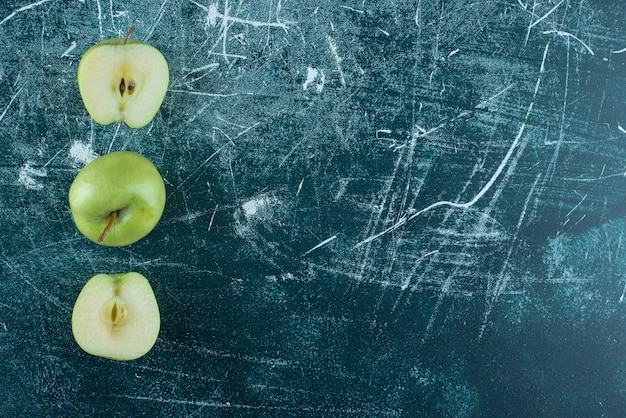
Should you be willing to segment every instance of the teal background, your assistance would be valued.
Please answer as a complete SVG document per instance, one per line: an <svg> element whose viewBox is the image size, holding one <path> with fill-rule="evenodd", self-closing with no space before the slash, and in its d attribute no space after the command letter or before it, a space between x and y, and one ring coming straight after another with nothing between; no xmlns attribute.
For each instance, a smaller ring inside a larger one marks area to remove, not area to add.
<svg viewBox="0 0 626 418"><path fill-rule="evenodd" d="M0 13L0 416L451 416L622 416L626 407L625 233L626 167L626 5L618 0L392 1L186 1L4 1ZM152 160L166 180L167 204L161 223L144 240L124 248L101 248L80 235L73 223L66 196L73 178L90 159L119 149L137 152ZM157 47L169 61L171 81L163 106L151 124L137 131L122 125L99 126L90 119L81 101L75 76L80 57L90 46L111 37L121 37L134 25L133 37ZM151 282L161 309L162 329L156 345L145 357L129 363L88 356L73 341L70 324L73 303L85 282L96 273L142 272Z"/></svg>

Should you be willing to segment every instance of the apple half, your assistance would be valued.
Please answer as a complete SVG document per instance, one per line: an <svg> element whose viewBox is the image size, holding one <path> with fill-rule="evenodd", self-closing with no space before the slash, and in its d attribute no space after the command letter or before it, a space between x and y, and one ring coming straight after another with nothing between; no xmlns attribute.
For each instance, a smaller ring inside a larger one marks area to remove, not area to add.
<svg viewBox="0 0 626 418"><path fill-rule="evenodd" d="M134 26L124 38L106 40L89 48L80 61L77 77L79 90L87 111L97 123L104 125L122 121L132 128L141 128L152 121L162 104L169 84L169 71L167 62L159 50L148 44L128 38L134 30Z"/></svg>
<svg viewBox="0 0 626 418"><path fill-rule="evenodd" d="M164 182L156 167L145 157L129 151L118 151L97 158L89 163L78 173L69 189L69 203L73 219L79 231L93 242L106 246L125 246L138 241L152 231L159 221L164 210L166 195Z"/></svg>
<svg viewBox="0 0 626 418"><path fill-rule="evenodd" d="M124 361L137 359L149 352L156 342L160 329L160 314L154 293L147 279L139 273L130 272L123 274L99 274L91 278L85 285L77 297L72 314L72 331L77 344L86 352L95 356Z"/></svg>

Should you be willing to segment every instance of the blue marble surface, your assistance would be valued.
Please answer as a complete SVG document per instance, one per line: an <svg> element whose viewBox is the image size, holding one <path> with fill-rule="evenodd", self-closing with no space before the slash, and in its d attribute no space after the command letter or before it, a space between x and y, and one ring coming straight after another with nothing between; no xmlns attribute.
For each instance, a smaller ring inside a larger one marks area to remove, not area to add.
<svg viewBox="0 0 626 418"><path fill-rule="evenodd" d="M626 162L626 4L618 0L394 1L247 0L195 1L17 0L0 4L0 340L0 416L320 416L337 417L623 416L626 409ZM152 160L165 178L168 200L162 221L148 237L126 248L104 248L90 242L74 227L66 194L75 175L91 158L118 150L133 150ZM169 62L171 81L163 106L151 124L136 131L122 125L99 126L88 117L77 88L76 71L82 54L96 42L123 35L135 25L134 37L160 49ZM96 273L138 271L151 281L161 310L162 330L154 349L137 361L119 362L89 356L74 343L70 323L73 304L84 283Z"/></svg>

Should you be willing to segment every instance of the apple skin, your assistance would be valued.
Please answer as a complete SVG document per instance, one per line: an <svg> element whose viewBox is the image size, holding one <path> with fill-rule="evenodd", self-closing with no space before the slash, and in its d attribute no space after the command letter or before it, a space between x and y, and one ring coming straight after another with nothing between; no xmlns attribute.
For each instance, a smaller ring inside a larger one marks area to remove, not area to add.
<svg viewBox="0 0 626 418"><path fill-rule="evenodd" d="M72 314L72 332L77 343L84 351L95 356L124 361L137 359L149 352L156 342L160 329L160 314L154 293L147 279L139 273L131 272L123 274L98 274L91 278L85 285L77 297Z"/></svg>
<svg viewBox="0 0 626 418"><path fill-rule="evenodd" d="M88 164L78 173L69 190L69 203L74 222L81 233L95 243L107 246L123 246L131 244L146 236L158 223L164 210L166 195L163 179L156 168L147 158L129 151L119 151L99 157ZM116 216L102 242L98 240L106 229L111 217L116 212Z"/></svg>
<svg viewBox="0 0 626 418"><path fill-rule="evenodd" d="M87 111L96 122L103 125L122 121L132 128L140 128L151 122L161 106L169 84L169 71L167 62L161 53L152 46L133 39L119 38L104 41L89 48L80 61L77 74L79 90ZM125 81L126 88L123 95L120 91L121 79ZM132 83L133 89L127 88Z"/></svg>

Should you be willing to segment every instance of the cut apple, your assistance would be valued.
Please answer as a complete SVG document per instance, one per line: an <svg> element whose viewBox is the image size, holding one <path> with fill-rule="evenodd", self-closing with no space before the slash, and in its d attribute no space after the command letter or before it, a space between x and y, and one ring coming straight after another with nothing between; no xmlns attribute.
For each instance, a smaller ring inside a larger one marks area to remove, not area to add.
<svg viewBox="0 0 626 418"><path fill-rule="evenodd" d="M103 125L124 121L130 128L140 128L151 122L161 106L169 84L169 71L167 62L161 53L152 46L136 40L127 38L134 29L124 38L106 40L90 48L81 59L78 69L78 84L81 96L88 112L95 121Z"/></svg>
<svg viewBox="0 0 626 418"><path fill-rule="evenodd" d="M124 274L99 274L91 278L84 286L75 303L72 316L72 332L77 343L84 351L95 356L124 361L137 359L149 352L156 342L160 328L160 314L154 293L147 279L139 273L131 272Z"/></svg>

